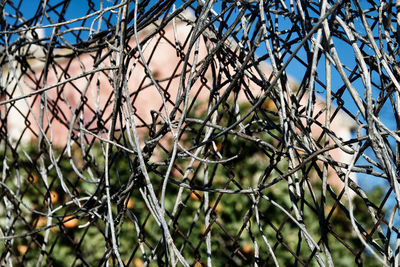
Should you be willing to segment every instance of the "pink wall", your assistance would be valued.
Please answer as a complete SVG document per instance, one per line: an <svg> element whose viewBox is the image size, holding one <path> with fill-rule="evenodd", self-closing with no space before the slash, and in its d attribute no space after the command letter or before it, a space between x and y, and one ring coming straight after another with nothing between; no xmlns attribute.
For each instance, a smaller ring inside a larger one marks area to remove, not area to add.
<svg viewBox="0 0 400 267"><path fill-rule="evenodd" d="M44 122L44 127L49 138L52 131L52 144L61 147L66 146L69 125L81 100L81 92L87 88L84 108L78 111L74 126L79 129L79 119L83 117L83 122L86 128L94 133L105 137L110 124L114 97L112 92L114 87L109 77L114 78L114 71L108 70L103 72L77 79L71 82L46 91L50 112L49 118L51 122L51 132L46 116ZM149 63L152 74L159 82L160 87L164 88L168 87L168 94L174 103L178 91L183 62L177 57L174 42L174 35L172 27L166 27L165 38L154 38L148 45L144 53L145 58ZM129 65L127 83L131 96L130 100L136 109L135 125L139 125L152 122L150 110L160 110L165 114L162 104L162 99L156 88L145 74L144 66L140 64L141 60L135 66L133 58ZM56 83L92 70L95 62L100 56L94 57L95 53L75 57L60 59L49 69L46 85L51 85ZM340 112L331 123L331 128L338 136L346 140L351 137L350 130L355 126L345 115ZM30 120L32 124L31 130L24 133L23 141L27 142L35 139L39 132L37 125L33 116L39 117L40 104L39 97L35 96L28 99L34 115L30 114ZM35 66L35 71L24 77L23 89L25 94L35 91L38 83L41 88L44 84L40 79L44 67ZM25 126L22 116L14 109L9 115L9 121L8 128L12 137L18 138ZM207 70L208 84L202 85L199 79L190 89L191 99L199 92L199 97L205 104L208 100L211 83L211 76L210 69ZM177 23L179 43L184 44L191 28L183 23ZM348 163L351 156L338 149L329 152L335 160ZM341 182L330 167L330 183L340 188ZM205 43L201 40L198 62L206 57L207 51ZM18 101L19 113L30 112L24 101ZM314 124L312 128L313 137L318 138L321 133L321 128ZM249 81L249 85L252 89L253 94L257 96L261 88ZM317 100L314 116L324 107L323 101ZM107 61L102 62L98 67L102 68L112 66L109 56ZM239 97L241 103L248 101L242 92ZM265 65L264 70L267 77L271 75L270 69ZM325 125L325 113L317 119ZM97 112L104 121L98 121L95 116ZM92 137L86 133L87 140L91 141ZM68 77L62 72L68 68ZM189 61L193 63L193 50ZM175 73L176 77L172 79L162 80L171 77ZM131 41L130 46L135 47L135 42ZM171 112L172 106L169 102L168 108ZM99 129L98 125L103 125L105 129ZM120 55L115 51L115 57ZM231 75L235 74L232 68ZM75 134L80 133L76 129ZM103 55L108 51L104 50ZM257 75L254 70L253 75ZM51 114L56 114L55 118ZM140 134L144 134L142 129ZM171 40L170 44L167 40Z"/></svg>

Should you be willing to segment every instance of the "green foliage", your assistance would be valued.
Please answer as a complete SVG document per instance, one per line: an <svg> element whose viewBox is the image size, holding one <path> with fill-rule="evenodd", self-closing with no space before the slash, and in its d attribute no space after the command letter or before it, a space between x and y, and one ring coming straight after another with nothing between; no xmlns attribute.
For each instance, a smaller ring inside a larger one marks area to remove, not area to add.
<svg viewBox="0 0 400 267"><path fill-rule="evenodd" d="M296 218L292 201L296 197L290 190L290 181L286 178L263 190L257 205L260 225L258 225L252 197L246 194L227 194L185 189L178 200L179 187L169 182L165 201L166 215L175 244L190 263L205 263L207 252L205 237L210 232L213 262L215 266L232 265L247 265L257 263L261 266L274 265L266 240L274 252L281 266L317 264L296 222L270 201L271 199ZM9 166L19 166L8 170L6 184L25 205L41 213L47 213L50 199L53 209L58 208L52 217L43 265L64 266L97 266L107 261L115 263L115 257L107 258L105 250L111 251L110 234L107 230L107 213L105 200L103 144L95 143L90 150L83 153L79 147L73 147L73 158L69 159L63 151L56 151L58 166L62 174L66 188L77 198L83 199L81 209L72 204L72 199L65 191L53 163L45 152L39 152L34 145L17 155L7 152L5 163ZM261 109L244 121L242 125L252 125L242 131L240 124L234 131L244 133L246 137L235 134L225 134L206 145L206 152L198 156L214 161L236 157L228 162L207 164L197 161L191 166L192 170L185 180L181 180L192 159L181 152L176 160L170 178L192 186L204 186L216 189L240 190L256 187L260 184L266 184L288 171L288 160L279 153L272 153L248 137L256 138L274 145L278 151L284 153L280 145L276 116ZM143 178L139 175L135 178L132 189L122 193L138 170L136 157L114 147L111 155L109 172L113 214L121 257L126 264L139 265L142 261L141 244L147 256L157 257L158 265L163 261L162 233L143 199ZM300 177L304 198L295 200L297 207L304 215L307 230L321 247L324 239L336 266L354 265L357 252L362 255L360 259L367 266L376 266L377 262L364 249L353 231L349 220L343 208L328 195L323 208L319 207L321 182L310 182L307 176ZM45 239L47 218L26 208L20 203L15 203L13 229L16 234L31 233L25 238L16 238L12 245L15 263L22 262L35 265ZM171 154L168 149L147 163L151 181L159 197ZM180 142L188 148L205 137L205 128L196 122L186 126ZM219 111L217 125L226 126L249 110L250 104L240 106L240 114L236 114L234 106L225 103ZM354 203L357 208L357 220L367 223L363 226L370 231L372 226L364 202L356 198ZM378 187L370 194L370 201L379 203L383 193ZM132 217L123 211L127 209L136 217L141 232L139 238ZM78 176L71 166L71 159L88 181L84 180ZM100 186L90 182L89 165L93 176L101 180ZM262 131L266 126L253 123L261 118L271 131ZM205 226L205 213L210 216L211 226ZM45 178L41 171L41 161L48 171ZM322 222L329 227L330 232L323 232ZM255 243L259 249L259 257L255 258ZM223 129L214 129L213 134L219 134ZM6 222L2 218L0 226L4 229ZM67 224L66 217L72 219L71 224ZM53 191L57 196L57 200L53 199ZM314 198L308 186L312 187ZM205 114L201 114L200 118L205 118ZM171 139L168 146L172 147Z"/></svg>

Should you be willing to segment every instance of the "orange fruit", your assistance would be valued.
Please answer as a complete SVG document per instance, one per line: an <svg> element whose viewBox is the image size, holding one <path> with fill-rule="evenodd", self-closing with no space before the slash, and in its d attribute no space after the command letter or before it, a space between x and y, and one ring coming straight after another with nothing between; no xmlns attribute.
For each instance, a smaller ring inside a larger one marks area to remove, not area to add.
<svg viewBox="0 0 400 267"><path fill-rule="evenodd" d="M271 99L268 99L266 100L262 103L261 108L264 109L277 112L277 108L275 104Z"/></svg>
<svg viewBox="0 0 400 267"><path fill-rule="evenodd" d="M134 200L131 196L130 198L125 200L125 204L128 209L132 209L134 206Z"/></svg>
<svg viewBox="0 0 400 267"><path fill-rule="evenodd" d="M18 251L20 255L22 255L26 254L27 250L28 250L28 246L24 245L18 245L17 247L17 251Z"/></svg>
<svg viewBox="0 0 400 267"><path fill-rule="evenodd" d="M32 174L27 178L28 182L32 183L36 183L38 181L38 177L34 174Z"/></svg>
<svg viewBox="0 0 400 267"><path fill-rule="evenodd" d="M254 250L252 246L248 243L247 243L243 245L242 248L243 252L247 253L245 254L250 254L254 253Z"/></svg>
<svg viewBox="0 0 400 267"><path fill-rule="evenodd" d="M222 147L222 144L221 143L217 143L216 146L217 150L220 151L221 151Z"/></svg>
<svg viewBox="0 0 400 267"><path fill-rule="evenodd" d="M201 200L202 196L199 191L195 190L191 192L190 197L191 199L196 200Z"/></svg>
<svg viewBox="0 0 400 267"><path fill-rule="evenodd" d="M135 258L133 261L134 266L137 267L142 267L144 264L143 260L140 258Z"/></svg>
<svg viewBox="0 0 400 267"><path fill-rule="evenodd" d="M37 219L36 219L34 223L36 224L35 228L37 229L46 226L47 222L47 218L42 216L40 217Z"/></svg>
<svg viewBox="0 0 400 267"><path fill-rule="evenodd" d="M331 205L327 205L325 208L325 214L328 215L330 214L333 207ZM338 209L337 205L333 211L331 216L336 216L338 213L339 207Z"/></svg>
<svg viewBox="0 0 400 267"><path fill-rule="evenodd" d="M59 198L59 196L57 192L53 191L50 192L51 203L54 204L58 202Z"/></svg>
<svg viewBox="0 0 400 267"><path fill-rule="evenodd" d="M219 202L215 207L215 202L213 201L211 202L210 203L210 208L213 209L214 207L214 211L217 213L220 213L222 210L222 204Z"/></svg>
<svg viewBox="0 0 400 267"><path fill-rule="evenodd" d="M73 216L66 216L63 221L63 225L67 228L76 228L78 225L78 219Z"/></svg>

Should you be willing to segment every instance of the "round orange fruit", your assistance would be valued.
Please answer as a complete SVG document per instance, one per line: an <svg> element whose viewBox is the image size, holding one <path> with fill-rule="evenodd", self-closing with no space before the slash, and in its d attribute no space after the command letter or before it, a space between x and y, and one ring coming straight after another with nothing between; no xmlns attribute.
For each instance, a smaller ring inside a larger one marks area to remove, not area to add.
<svg viewBox="0 0 400 267"><path fill-rule="evenodd" d="M63 225L67 228L76 228L78 225L78 219L73 216L66 216L63 221Z"/></svg>

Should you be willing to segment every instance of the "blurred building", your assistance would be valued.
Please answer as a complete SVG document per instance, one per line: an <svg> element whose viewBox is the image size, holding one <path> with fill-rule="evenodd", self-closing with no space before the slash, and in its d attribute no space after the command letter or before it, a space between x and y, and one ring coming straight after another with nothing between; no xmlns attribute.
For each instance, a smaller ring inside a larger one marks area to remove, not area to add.
<svg viewBox="0 0 400 267"><path fill-rule="evenodd" d="M187 14L186 18L176 22L175 27L172 22L160 33L142 44L144 62L137 52L126 66L126 76L119 75L118 65L120 52L118 47L113 46L115 40L110 40L109 47L88 53L82 53L78 50L66 49L57 49L53 51L53 61L46 65L47 60L44 48L39 42L9 55L2 54L2 79L1 84L3 91L1 101L18 97L22 99L1 106L2 122L7 122L7 131L2 125L2 135L8 134L9 142L24 144L37 140L41 134L39 124L43 130L48 142L56 147L65 147L68 142L72 144L76 140L92 142L95 135L105 138L111 125L115 94L121 92L123 100L120 118L116 124L117 134L122 125L131 124L129 113L131 108L135 115L133 119L140 134L147 135L147 128L166 119L165 101L169 113L173 110L174 104L185 89L190 88L189 106L197 102L196 112L206 112L208 103L217 99L211 92L215 89L212 78L216 71L222 79L231 80L237 71L232 67L226 68L217 64L225 64L214 60L213 68L205 68L203 78L197 80L188 87L191 69L199 71L213 45L200 38L197 51L194 47L189 53L188 46L193 28L187 21L194 20ZM350 139L355 123L345 114L332 108L330 126L331 134L329 144L335 144L332 137L336 135L337 141ZM229 96L233 101L237 98L239 103L251 104L264 93L263 89L252 80L262 79L256 69L252 68L245 71L243 78L252 95L246 94L243 87L236 95L233 91ZM324 101L317 97L312 116L317 121L310 126L313 139L320 144L325 141L326 136L321 138L326 121L326 110ZM349 163L352 156L337 147L329 152L334 161ZM342 188L342 183L338 177L336 171L329 167L329 184ZM277 101L269 98L262 107L276 112ZM141 43L156 26L154 25L142 30L138 38ZM272 81L272 69L266 64L261 66L264 76ZM302 114L306 115L307 96L299 102L298 110L303 110ZM222 97L230 83L226 83L216 94ZM137 45L133 37L125 51L130 51ZM288 84L294 91L298 84L291 79ZM42 94L35 94L36 90L47 88ZM187 66L184 61L186 54L190 54ZM300 120L304 127L308 124L305 118ZM231 40L232 52L236 44ZM157 82L158 88L154 85L152 78ZM357 179L353 173L350 178ZM34 38L28 34L25 38ZM185 76L184 84L180 83ZM38 35L38 39L44 36Z"/></svg>

